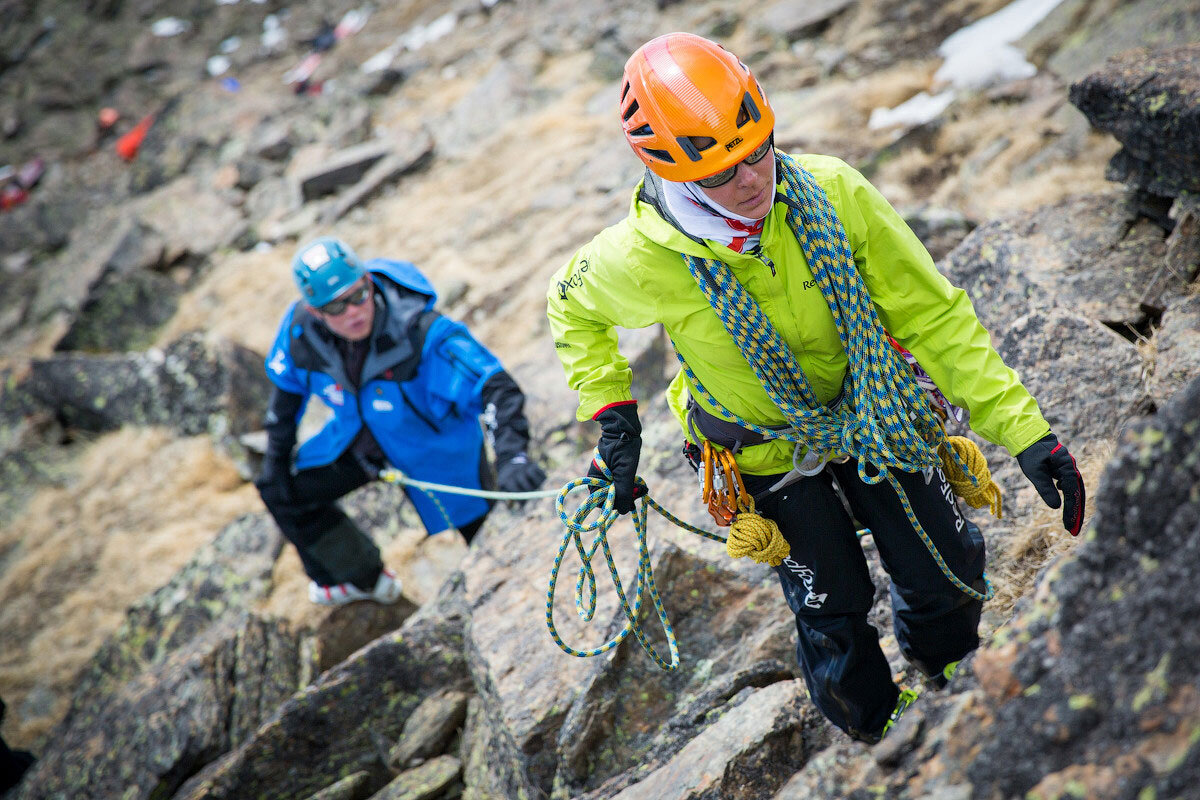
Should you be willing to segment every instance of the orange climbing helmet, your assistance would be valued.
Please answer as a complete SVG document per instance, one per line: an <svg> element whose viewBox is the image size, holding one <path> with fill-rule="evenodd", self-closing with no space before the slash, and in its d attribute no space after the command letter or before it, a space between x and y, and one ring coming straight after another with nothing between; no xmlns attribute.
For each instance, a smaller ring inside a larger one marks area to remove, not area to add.
<svg viewBox="0 0 1200 800"><path fill-rule="evenodd" d="M679 182L692 181L711 176L741 162L772 134L775 115L753 73L738 58L718 44L690 33L671 33L654 38L636 50L626 63L619 106L625 137L639 158L655 173L665 179Z"/></svg>

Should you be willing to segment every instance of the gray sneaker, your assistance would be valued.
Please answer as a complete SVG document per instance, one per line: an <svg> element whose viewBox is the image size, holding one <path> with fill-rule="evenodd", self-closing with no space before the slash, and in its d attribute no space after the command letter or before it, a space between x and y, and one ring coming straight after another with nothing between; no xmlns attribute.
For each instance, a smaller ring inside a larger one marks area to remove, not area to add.
<svg viewBox="0 0 1200 800"><path fill-rule="evenodd" d="M309 586L309 597L311 602L325 606L340 606L362 600L368 600L387 605L394 603L400 598L402 591L401 581L389 570L383 569L372 592L363 591L351 583L342 583L331 586L323 586L311 580Z"/></svg>

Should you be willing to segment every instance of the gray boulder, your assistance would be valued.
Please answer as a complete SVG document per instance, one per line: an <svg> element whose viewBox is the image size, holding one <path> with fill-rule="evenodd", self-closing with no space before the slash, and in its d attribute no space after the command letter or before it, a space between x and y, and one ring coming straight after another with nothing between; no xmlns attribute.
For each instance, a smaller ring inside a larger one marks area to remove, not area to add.
<svg viewBox="0 0 1200 800"><path fill-rule="evenodd" d="M1146 393L1143 381L1144 361L1135 346L1102 324L1062 308L1034 309L994 335L995 345L1007 363L1017 371L1026 387L1034 394L1051 428L1066 440L1085 441L1114 437L1132 416L1136 416Z"/></svg>
<svg viewBox="0 0 1200 800"><path fill-rule="evenodd" d="M1194 380L1154 417L1138 423L1125 433L1095 495L1097 516L1075 558L1059 563L1044 576L1033 601L1017 619L1008 644L990 648L976 658L976 672L989 665L986 738L967 769L977 796L1050 796L1052 787L1075 782L1078 794L1112 796L1110 787L1122 785L1141 788L1141 796L1186 797L1200 779L1200 768L1185 741L1200 724L1200 706L1195 691L1200 645L1193 622L1200 612L1197 577L1200 573L1200 506L1194 492L1200 476L1200 380ZM1159 756L1149 755L1156 742Z"/></svg>
<svg viewBox="0 0 1200 800"><path fill-rule="evenodd" d="M165 244L163 238L155 231L137 223L120 226L120 236L104 264L99 278L90 288L86 299L75 316L68 331L55 346L58 351L115 352L144 349L152 343L155 332L174 315L183 289L178 283L157 269L162 265Z"/></svg>
<svg viewBox="0 0 1200 800"><path fill-rule="evenodd" d="M365 771L371 774L371 787L377 792L393 778L383 762L387 754L385 742L397 739L407 719L426 697L447 688L466 690L471 685L463 652L463 628L466 616L461 594L461 582L451 582L437 601L407 621L400 630L376 640L287 701L240 748L196 774L175 795L180 800L257 797L278 799L305 797L329 786L330 776Z"/></svg>
<svg viewBox="0 0 1200 800"><path fill-rule="evenodd" d="M462 765L458 758L447 755L441 755L399 775L373 797L377 800L433 800L453 794L452 786L462 774Z"/></svg>
<svg viewBox="0 0 1200 800"><path fill-rule="evenodd" d="M799 674L794 655L794 619L784 604L775 573L759 565L735 563L713 557L718 545L704 546L707 557L692 554L667 543L654 560L654 582L670 607L670 621L681 646L681 664L674 672L663 671L631 638L609 658L594 659L593 674L582 684L558 735L559 764L555 784L573 796L603 787L607 793L642 780L671 760L683 746L702 735L710 725L756 689L792 680ZM642 622L661 656L670 658L659 623L650 607ZM608 631L610 638L626 621L619 611ZM724 758L718 753L709 753L711 760Z"/></svg>
<svg viewBox="0 0 1200 800"><path fill-rule="evenodd" d="M1158 195L1173 197L1186 193L1200 192L1200 43L1160 51L1134 50L1115 56L1099 71L1072 85L1069 98L1084 113L1095 128L1113 134L1124 146L1109 163L1107 177L1133 185Z"/></svg>
<svg viewBox="0 0 1200 800"><path fill-rule="evenodd" d="M95 431L115 430L125 424L169 426L188 436L207 432L222 438L259 427L269 392L269 384L262 369L260 355L228 341L189 333L164 350L118 355L67 354L31 361L28 377L16 385L13 392L28 411L47 410L69 426Z"/></svg>
<svg viewBox="0 0 1200 800"><path fill-rule="evenodd" d="M366 771L358 771L311 795L307 800L364 800L371 795L371 774Z"/></svg>
<svg viewBox="0 0 1200 800"><path fill-rule="evenodd" d="M1155 404L1162 405L1196 375L1200 375L1200 295L1192 295L1177 298L1168 306L1163 315L1160 326L1153 339L1154 358L1153 371L1148 381L1150 394Z"/></svg>
<svg viewBox="0 0 1200 800"><path fill-rule="evenodd" d="M1099 195L1071 199L1021 216L992 221L974 230L941 264L952 281L966 290L1004 361L1017 370L1057 433L1077 439L1113 437L1127 418L1135 414L1145 393L1142 377L1144 362L1131 340L1148 327L1148 315L1140 302L1145 288L1161 267L1165 251L1162 232L1153 225L1138 222L1134 208L1118 195Z"/></svg>
<svg viewBox="0 0 1200 800"><path fill-rule="evenodd" d="M642 780L615 794L602 791L580 797L592 798L611 797L621 800L697 800L708 797L751 799L771 796L789 776L803 766L811 756L829 745L828 725L811 706L801 680L772 684L756 691L746 690L731 700L731 708L702 732L687 742L673 759L651 772Z"/></svg>
<svg viewBox="0 0 1200 800"><path fill-rule="evenodd" d="M389 753L388 762L389 767L398 771L405 769L433 756L443 753L453 736L462 726L465 721L470 694L459 691L448 691L429 696L414 711L405 724L400 740Z"/></svg>
<svg viewBox="0 0 1200 800"><path fill-rule="evenodd" d="M264 515L240 519L226 528L212 545L204 549L167 584L132 607L120 629L107 640L79 676L69 712L48 740L48 747L19 789L20 800L57 797L104 798L115 796L142 798L169 796L194 770L240 743L311 675L312 666L304 664L298 639L279 623L257 618L247 610L265 595L281 540Z"/></svg>
<svg viewBox="0 0 1200 800"><path fill-rule="evenodd" d="M857 0L823 0L802 4L785 1L776 2L762 10L755 25L756 31L762 35L781 35L787 43L819 34L828 27L832 19L856 4Z"/></svg>

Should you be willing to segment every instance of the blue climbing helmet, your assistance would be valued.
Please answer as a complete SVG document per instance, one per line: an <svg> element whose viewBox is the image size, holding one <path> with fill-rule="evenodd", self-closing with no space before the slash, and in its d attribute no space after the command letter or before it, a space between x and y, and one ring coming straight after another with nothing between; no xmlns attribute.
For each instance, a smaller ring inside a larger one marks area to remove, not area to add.
<svg viewBox="0 0 1200 800"><path fill-rule="evenodd" d="M348 245L335 237L320 237L305 244L296 253L292 262L293 275L297 286L306 303L313 307L318 308L332 301L364 277L366 271L361 260Z"/></svg>

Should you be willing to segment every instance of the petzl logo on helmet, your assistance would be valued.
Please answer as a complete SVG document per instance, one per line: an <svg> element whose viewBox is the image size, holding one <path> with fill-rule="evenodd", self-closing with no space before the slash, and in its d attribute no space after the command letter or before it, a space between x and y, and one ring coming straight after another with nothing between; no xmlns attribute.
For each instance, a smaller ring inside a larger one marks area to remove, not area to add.
<svg viewBox="0 0 1200 800"><path fill-rule="evenodd" d="M725 148L727 151L731 151L738 145L743 142L743 137L735 137L734 139L725 144Z"/></svg>

